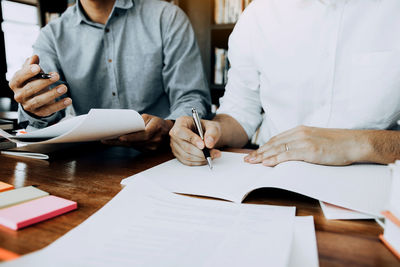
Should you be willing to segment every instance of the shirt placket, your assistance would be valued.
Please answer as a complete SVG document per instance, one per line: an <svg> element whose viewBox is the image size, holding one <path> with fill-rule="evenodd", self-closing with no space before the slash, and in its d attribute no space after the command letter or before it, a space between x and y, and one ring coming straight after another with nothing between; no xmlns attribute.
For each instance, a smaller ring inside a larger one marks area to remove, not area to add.
<svg viewBox="0 0 400 267"><path fill-rule="evenodd" d="M343 1L338 1L332 4L332 9L330 23L328 30L329 34L326 56L327 58L326 62L328 63L327 70L328 75L327 78L327 90L325 99L325 103L323 103L324 109L324 116L326 123L325 127L329 127L330 122L332 114L333 101L335 92L335 83L336 79L337 63L338 45L340 40L342 25L345 2Z"/></svg>
<svg viewBox="0 0 400 267"><path fill-rule="evenodd" d="M104 28L106 55L106 60L105 64L107 65L107 72L109 79L110 85L109 83L110 92L109 92L112 105L113 108L119 108L121 107L117 88L117 81L115 73L116 73L115 68L116 66L114 48L114 43L112 31L112 27L109 25Z"/></svg>

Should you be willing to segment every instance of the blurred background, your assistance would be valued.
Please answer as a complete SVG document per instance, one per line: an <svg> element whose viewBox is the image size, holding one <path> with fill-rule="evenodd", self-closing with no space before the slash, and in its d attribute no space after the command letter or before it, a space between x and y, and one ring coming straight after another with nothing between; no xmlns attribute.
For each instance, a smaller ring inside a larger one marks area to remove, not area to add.
<svg viewBox="0 0 400 267"><path fill-rule="evenodd" d="M40 29L52 20L57 18L70 6L75 4L75 0L1 0L0 21L1 25L0 38L0 111L16 110L17 106L13 99L12 91L8 88L8 82L24 62L26 58L32 55L32 46L38 36ZM202 56L203 63L211 92L214 110L218 107L219 99L223 94L227 78L227 72L229 68L229 61L227 55L228 39L239 16L251 0L173 0L168 1L180 7L188 16L195 31Z"/></svg>

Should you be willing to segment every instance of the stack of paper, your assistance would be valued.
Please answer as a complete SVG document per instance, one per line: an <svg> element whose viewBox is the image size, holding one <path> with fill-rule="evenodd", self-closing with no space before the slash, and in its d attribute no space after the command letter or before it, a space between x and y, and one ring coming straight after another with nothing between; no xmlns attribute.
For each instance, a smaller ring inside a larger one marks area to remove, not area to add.
<svg viewBox="0 0 400 267"><path fill-rule="evenodd" d="M10 140L21 143L30 144L45 144L62 143L83 142L114 138L126 134L139 131L144 130L145 125L143 120L139 113L133 110L115 109L91 109L88 114L75 117L65 120L51 126L24 134L14 136L0 129L0 135Z"/></svg>
<svg viewBox="0 0 400 267"><path fill-rule="evenodd" d="M54 217L73 210L77 208L77 203L69 200L54 196L49 196L49 193L32 186L22 187L24 188L12 189L14 187L9 184L9 190L0 193L0 225L16 230ZM0 190L2 185L8 185L2 182L0 185Z"/></svg>
<svg viewBox="0 0 400 267"><path fill-rule="evenodd" d="M381 239L388 248L400 259L400 161L396 161L396 163L390 165L392 172L392 179L393 177L391 192L390 197L389 210L382 212L385 217L385 227L384 234L380 236Z"/></svg>
<svg viewBox="0 0 400 267"><path fill-rule="evenodd" d="M369 164L363 164L340 167L325 166L293 161L280 164L274 168L245 163L243 159L244 155L236 153L222 152L222 156L214 161L214 167L211 172L207 166L185 166L175 159L162 164L131 177L121 182L126 184L138 177L145 177L163 186L172 192L213 197L229 200L240 203L252 191L256 189L266 187L283 189L295 192L335 205L379 217L381 211L385 210L387 205L391 182L390 170L385 166Z"/></svg>
<svg viewBox="0 0 400 267"><path fill-rule="evenodd" d="M127 186L105 206L83 223L43 250L4 264L4 266L146 266L195 266L318 266L317 248L312 217L295 217L295 208L261 205L245 205L213 200L197 199L170 193L144 179L136 179L136 181Z"/></svg>

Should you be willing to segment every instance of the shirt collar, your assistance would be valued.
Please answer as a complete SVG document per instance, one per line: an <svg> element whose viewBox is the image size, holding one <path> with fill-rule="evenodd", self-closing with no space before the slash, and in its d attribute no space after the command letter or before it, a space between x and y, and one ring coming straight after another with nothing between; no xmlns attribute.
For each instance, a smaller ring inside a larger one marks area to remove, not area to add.
<svg viewBox="0 0 400 267"><path fill-rule="evenodd" d="M83 21L89 24L91 24L94 22L89 21L86 17L83 11L83 9L79 0L78 0L76 6L75 4L76 18L76 22L75 20L74 26L75 26L79 25ZM123 9L128 9L132 8L137 0L116 0L113 10L116 8Z"/></svg>

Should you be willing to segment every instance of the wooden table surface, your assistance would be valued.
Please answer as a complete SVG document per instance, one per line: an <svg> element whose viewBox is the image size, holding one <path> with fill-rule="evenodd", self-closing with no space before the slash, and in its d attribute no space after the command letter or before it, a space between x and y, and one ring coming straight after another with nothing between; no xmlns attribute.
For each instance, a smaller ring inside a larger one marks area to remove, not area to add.
<svg viewBox="0 0 400 267"><path fill-rule="evenodd" d="M140 154L133 149L117 147L108 147L98 144L87 144L68 150L59 151L54 158L49 161L38 160L0 155L0 180L12 184L17 188L25 186L34 185L51 194L78 202L79 209L69 213L18 231L12 231L0 226L0 247L22 255L45 247L81 223L104 205L121 190L120 181L124 178L173 158L170 152L161 152L151 155ZM372 220L362 221L329 221L325 219L317 201L294 193L275 189L261 189L250 194L246 199L245 203L258 203L297 206L297 215L313 215L317 234L317 242L320 266L400 266L400 263L378 239L378 235L382 233L382 229Z"/></svg>

